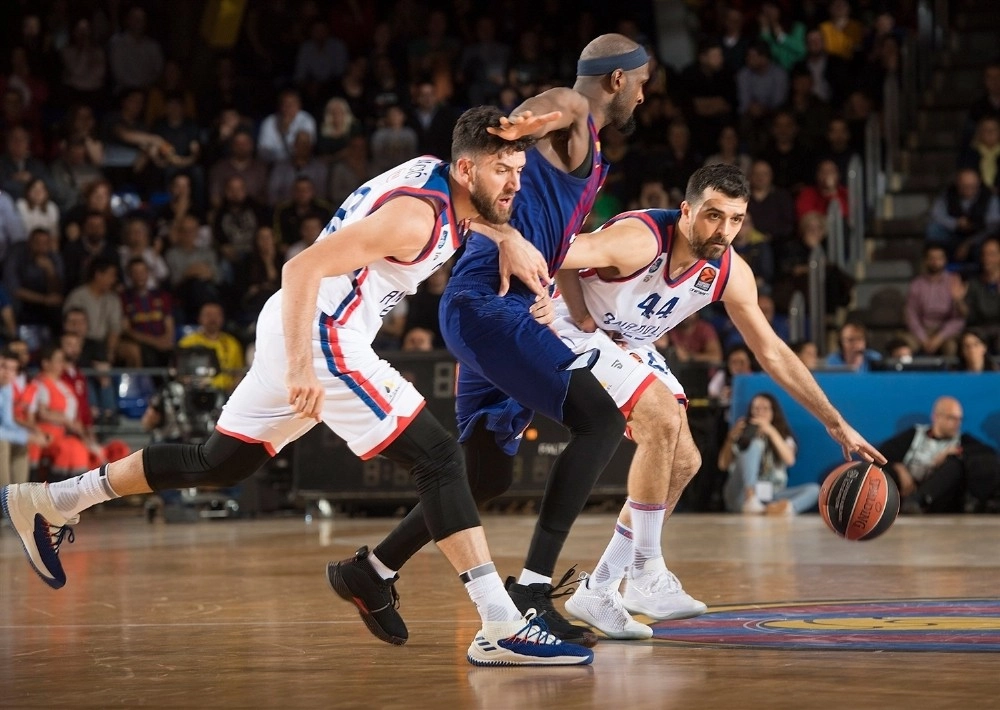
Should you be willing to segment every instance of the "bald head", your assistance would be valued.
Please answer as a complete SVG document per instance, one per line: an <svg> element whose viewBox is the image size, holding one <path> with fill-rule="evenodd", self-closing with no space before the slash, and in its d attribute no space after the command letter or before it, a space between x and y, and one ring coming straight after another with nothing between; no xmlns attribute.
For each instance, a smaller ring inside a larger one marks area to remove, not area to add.
<svg viewBox="0 0 1000 710"><path fill-rule="evenodd" d="M579 58L583 60L615 56L632 52L640 45L623 34L609 33L597 37L587 44L582 51Z"/></svg>
<svg viewBox="0 0 1000 710"><path fill-rule="evenodd" d="M932 435L938 438L953 438L960 435L963 410L959 401L953 397L947 396L942 396L935 401L931 417L932 422L931 429Z"/></svg>

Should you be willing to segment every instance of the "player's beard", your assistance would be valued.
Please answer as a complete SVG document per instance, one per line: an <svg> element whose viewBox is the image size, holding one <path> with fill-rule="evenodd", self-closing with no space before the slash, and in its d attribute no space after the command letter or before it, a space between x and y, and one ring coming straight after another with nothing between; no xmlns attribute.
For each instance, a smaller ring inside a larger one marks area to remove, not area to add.
<svg viewBox="0 0 1000 710"><path fill-rule="evenodd" d="M501 192L495 196L489 194L477 184L473 184L470 193L470 199L474 208L485 221L494 224L506 224L511 218L513 204L514 192L506 193ZM498 200L506 197L512 198L508 208L504 208L499 204Z"/></svg>
<svg viewBox="0 0 1000 710"><path fill-rule="evenodd" d="M722 257L729 245L723 239L715 237L707 238L699 238L692 224L689 242L691 251L694 256L699 259L712 261Z"/></svg>
<svg viewBox="0 0 1000 710"><path fill-rule="evenodd" d="M623 94L616 94L609 105L608 114L609 123L615 127L622 135L627 136L633 134L637 126L634 114L635 104L630 106L625 104Z"/></svg>

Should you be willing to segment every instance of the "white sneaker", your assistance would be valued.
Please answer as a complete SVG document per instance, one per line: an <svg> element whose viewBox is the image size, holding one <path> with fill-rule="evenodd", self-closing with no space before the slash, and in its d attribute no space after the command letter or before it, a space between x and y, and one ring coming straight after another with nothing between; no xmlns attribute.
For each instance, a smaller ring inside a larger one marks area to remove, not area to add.
<svg viewBox="0 0 1000 710"><path fill-rule="evenodd" d="M741 510L742 514L761 514L765 512L766 507L762 501L755 495L748 496L742 505Z"/></svg>
<svg viewBox="0 0 1000 710"><path fill-rule="evenodd" d="M5 515L10 521L20 539L29 563L42 580L52 588L58 589L65 585L66 577L58 557L59 548L64 539L72 544L74 535L70 526L79 522L78 516L68 520L57 511L51 500L46 484L40 483L9 484L0 490L0 504Z"/></svg>
<svg viewBox="0 0 1000 710"><path fill-rule="evenodd" d="M613 583L592 589L589 585L589 575L581 573L579 579L580 583L572 596L565 604L566 610L574 617L596 628L612 639L648 639L652 637L653 632L650 627L634 620L624 607L622 597L618 589L619 584Z"/></svg>
<svg viewBox="0 0 1000 710"><path fill-rule="evenodd" d="M553 665L586 665L593 661L593 652L585 647L563 642L548 632L545 622L531 609L520 619L509 622L485 622L469 648L467 656L470 663L479 666Z"/></svg>
<svg viewBox="0 0 1000 710"><path fill-rule="evenodd" d="M657 620L680 619L698 616L706 612L708 606L685 593L677 577L667 569L662 558L646 562L645 567L641 574L635 577L630 573L626 580L626 589L623 599L624 607L633 614L643 614Z"/></svg>

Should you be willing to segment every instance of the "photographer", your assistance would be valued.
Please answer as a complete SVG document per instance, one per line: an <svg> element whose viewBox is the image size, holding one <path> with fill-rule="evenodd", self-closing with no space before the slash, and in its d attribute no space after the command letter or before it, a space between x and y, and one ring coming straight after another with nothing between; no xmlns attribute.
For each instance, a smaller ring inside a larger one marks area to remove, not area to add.
<svg viewBox="0 0 1000 710"><path fill-rule="evenodd" d="M761 393L752 398L746 416L737 420L719 454L718 467L729 472L724 492L724 498L727 510L747 514L763 514L792 515L804 512L816 505L820 487L814 483L787 487L787 469L795 463L796 443L779 403L771 394Z"/></svg>

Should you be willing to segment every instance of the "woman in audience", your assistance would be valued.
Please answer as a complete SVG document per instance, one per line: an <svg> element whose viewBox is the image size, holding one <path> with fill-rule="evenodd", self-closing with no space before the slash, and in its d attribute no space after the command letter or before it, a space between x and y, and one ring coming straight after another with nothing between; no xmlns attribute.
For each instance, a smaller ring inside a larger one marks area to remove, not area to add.
<svg viewBox="0 0 1000 710"><path fill-rule="evenodd" d="M958 371L974 373L993 372L1000 371L1000 365L989 355L986 343L979 333L974 330L966 330L959 336L958 345L958 362L955 368Z"/></svg>

